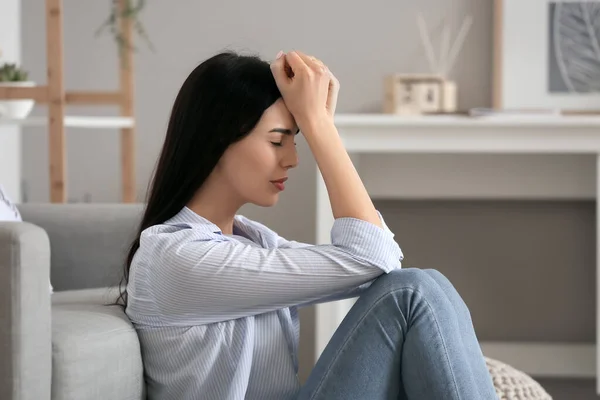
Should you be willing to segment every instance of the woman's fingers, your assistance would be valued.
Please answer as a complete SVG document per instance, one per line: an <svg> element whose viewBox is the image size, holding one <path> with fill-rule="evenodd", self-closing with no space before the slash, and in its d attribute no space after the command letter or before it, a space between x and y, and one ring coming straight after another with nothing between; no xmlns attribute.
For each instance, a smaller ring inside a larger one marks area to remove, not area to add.
<svg viewBox="0 0 600 400"><path fill-rule="evenodd" d="M327 68L322 61L313 56L311 56L307 55L300 51L296 51L297 53L306 64L306 65L310 67L314 70L319 70L323 71L323 72L327 70Z"/></svg>
<svg viewBox="0 0 600 400"><path fill-rule="evenodd" d="M280 90L282 89L281 84L289 78L285 70L286 58L283 52L279 52L277 56L276 60L271 63L271 70L277 84Z"/></svg>
<svg viewBox="0 0 600 400"><path fill-rule="evenodd" d="M328 110L331 115L335 110L337 99L337 88L339 84L327 68L320 60L298 51L293 51L286 54L279 54L275 61L271 65L272 70L277 86L288 109L300 125L313 118L321 118Z"/></svg>
<svg viewBox="0 0 600 400"><path fill-rule="evenodd" d="M275 78L281 81L283 77L280 71L284 72L286 77L291 78L300 72L309 70L327 72L328 68L319 60L313 56L309 56L299 51L294 51L284 54L280 51L280 53L275 61L271 65L279 75Z"/></svg>
<svg viewBox="0 0 600 400"><path fill-rule="evenodd" d="M285 54L285 58L291 69L294 75L298 73L307 69L308 67L304 60L297 51L293 51Z"/></svg>
<svg viewBox="0 0 600 400"><path fill-rule="evenodd" d="M337 91L339 91L340 85L339 81L335 76L330 70L328 70L328 74L330 78L330 89Z"/></svg>
<svg viewBox="0 0 600 400"><path fill-rule="evenodd" d="M326 106L331 116L335 114L340 86L339 80L337 79L331 71L329 71L329 79L330 77L328 95Z"/></svg>

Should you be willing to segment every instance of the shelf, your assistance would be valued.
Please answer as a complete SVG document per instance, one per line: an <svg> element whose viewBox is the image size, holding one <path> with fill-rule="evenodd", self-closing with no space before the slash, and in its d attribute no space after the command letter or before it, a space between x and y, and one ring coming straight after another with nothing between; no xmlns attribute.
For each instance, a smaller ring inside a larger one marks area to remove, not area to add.
<svg viewBox="0 0 600 400"><path fill-rule="evenodd" d="M132 128L135 124L134 119L130 117L103 117L65 116L64 127L77 128L102 129L103 128ZM15 125L27 127L39 127L48 125L48 117L29 117L24 119L16 119L0 118L0 125Z"/></svg>
<svg viewBox="0 0 600 400"><path fill-rule="evenodd" d="M574 154L594 154L600 152L600 116L514 117L423 116L401 116L381 114L341 114L335 117L336 126L348 151L358 153L551 153Z"/></svg>
<svg viewBox="0 0 600 400"><path fill-rule="evenodd" d="M463 115L441 115L407 116L371 113L373 114L338 114L335 118L335 124L339 127L524 127L600 127L600 115L560 116L528 116L524 115L512 116L496 116L474 117Z"/></svg>

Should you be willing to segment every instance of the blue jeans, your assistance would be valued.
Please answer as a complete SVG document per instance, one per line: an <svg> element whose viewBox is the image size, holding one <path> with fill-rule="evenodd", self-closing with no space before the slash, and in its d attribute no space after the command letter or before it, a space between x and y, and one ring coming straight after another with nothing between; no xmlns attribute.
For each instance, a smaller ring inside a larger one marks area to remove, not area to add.
<svg viewBox="0 0 600 400"><path fill-rule="evenodd" d="M298 400L375 400L394 399L477 400L498 399L474 330L469 310L449 280L438 271L430 269L405 268L382 275L362 294L332 337L299 395Z"/></svg>

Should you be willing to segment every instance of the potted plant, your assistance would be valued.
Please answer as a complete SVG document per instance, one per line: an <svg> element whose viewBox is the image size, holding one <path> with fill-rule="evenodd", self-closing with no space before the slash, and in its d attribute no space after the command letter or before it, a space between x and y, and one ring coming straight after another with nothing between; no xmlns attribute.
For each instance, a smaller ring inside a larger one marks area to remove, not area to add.
<svg viewBox="0 0 600 400"><path fill-rule="evenodd" d="M136 51L137 47L131 42L132 38L128 40L125 35L121 32L120 27L122 20L130 20L134 30L147 44L150 49L154 52L154 47L144 27L140 18L140 14L146 5L146 0L125 0L121 7L120 0L110 0L110 13L108 17L100 27L96 30L96 37L108 29L113 36L118 46L120 56L122 60L124 52L129 51Z"/></svg>
<svg viewBox="0 0 600 400"><path fill-rule="evenodd" d="M4 87L8 86L15 87L28 87L35 86L34 82L28 80L28 72L13 63L0 64L0 87ZM32 110L35 102L31 99L19 99L17 100L0 100L0 118L5 118L22 119L27 117Z"/></svg>

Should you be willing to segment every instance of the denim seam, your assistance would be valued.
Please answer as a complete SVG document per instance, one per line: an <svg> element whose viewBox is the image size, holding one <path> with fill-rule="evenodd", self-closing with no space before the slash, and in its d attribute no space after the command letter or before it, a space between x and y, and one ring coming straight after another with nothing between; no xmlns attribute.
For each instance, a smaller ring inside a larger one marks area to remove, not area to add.
<svg viewBox="0 0 600 400"><path fill-rule="evenodd" d="M444 338L441 334L442 331L435 315L433 312L432 308L427 299L421 292L410 287L401 287L393 290L382 295L374 301L370 308L366 310L363 317L357 322L355 328L350 333L347 338L334 355L335 356L331 359L335 361L340 354L344 349L350 339L356 331L361 322L366 318L373 308L379 304L384 298L399 291L407 289L414 293L417 293L423 297L425 303L431 312L442 341L444 348L448 365L451 373L457 397L460 400L456 378L452 369L448 354L448 350ZM309 400L313 400L320 390L325 380L329 375L329 369L323 376ZM405 318L406 325L408 325L408 323Z"/></svg>

